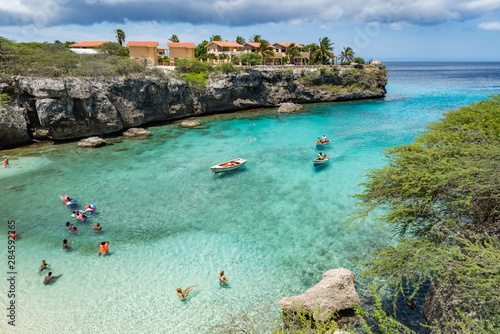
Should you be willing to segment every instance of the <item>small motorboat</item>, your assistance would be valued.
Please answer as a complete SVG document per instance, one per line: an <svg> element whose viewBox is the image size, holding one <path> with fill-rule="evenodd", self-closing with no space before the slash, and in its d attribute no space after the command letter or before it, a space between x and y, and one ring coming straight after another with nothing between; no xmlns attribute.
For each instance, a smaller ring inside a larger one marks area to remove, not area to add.
<svg viewBox="0 0 500 334"><path fill-rule="evenodd" d="M231 160L211 167L212 172L215 173L219 173L228 171L236 169L242 167L247 161L246 159L238 158L237 159Z"/></svg>
<svg viewBox="0 0 500 334"><path fill-rule="evenodd" d="M324 147L328 145L331 141L331 139L327 139L324 141L323 142L320 138L320 140L316 141L316 147Z"/></svg>
<svg viewBox="0 0 500 334"><path fill-rule="evenodd" d="M323 159L319 159L319 158L313 160L313 163L315 167L317 167L325 164L329 162L330 158L331 157L324 157Z"/></svg>

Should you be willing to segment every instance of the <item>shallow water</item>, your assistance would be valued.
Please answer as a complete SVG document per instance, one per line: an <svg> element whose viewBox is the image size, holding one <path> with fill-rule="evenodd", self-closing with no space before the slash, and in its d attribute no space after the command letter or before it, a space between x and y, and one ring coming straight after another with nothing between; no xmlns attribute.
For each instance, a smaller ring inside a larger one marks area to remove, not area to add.
<svg viewBox="0 0 500 334"><path fill-rule="evenodd" d="M144 140L126 140L95 150L78 149L76 143L4 151L0 153L9 156L12 167L0 169L0 203L1 233L7 235L7 220L15 220L17 230L25 233L16 243L16 329L12 329L3 318L0 328L14 333L52 333L63 332L92 333L100 331L127 333L163 332L168 333L200 333L227 318L228 314L270 299L299 294L317 283L327 269L344 267L356 272L361 268L351 260L391 241L392 230L370 227L371 223L361 225L354 231L345 228L344 220L355 208L355 201L348 196L361 191L358 186L367 170L383 166L383 149L411 142L424 127L438 120L445 111L484 98L486 94L500 93L500 63L484 63L473 65L454 63L389 63L388 96L383 99L334 104L311 104L301 114L279 115L275 109L201 118L207 129L181 130L174 124L150 128L152 138ZM84 223L76 223L79 232L75 235L59 225L71 220L71 209L63 205L57 196L63 192L76 197L80 206L93 203L99 211ZM334 141L323 152L332 158L329 165L314 169L312 161L318 152L313 143L324 133ZM239 170L215 176L210 173L210 166L237 157L248 158L247 164ZM53 284L45 287L37 270L42 260L49 262L54 275L64 274ZM174 288L194 285L190 301L180 301ZM111 256L98 257L98 241L110 240ZM217 277L220 270L224 270L230 284L228 288L220 288ZM403 311L404 320L411 324L423 320L411 311ZM72 252L60 250L64 238L74 243ZM104 231L95 235L88 226L100 222ZM2 291L0 301L5 306L11 299ZM358 289L362 294L368 287L359 278ZM2 267L7 268L7 255L4 251ZM8 291L6 280L2 279L1 290Z"/></svg>

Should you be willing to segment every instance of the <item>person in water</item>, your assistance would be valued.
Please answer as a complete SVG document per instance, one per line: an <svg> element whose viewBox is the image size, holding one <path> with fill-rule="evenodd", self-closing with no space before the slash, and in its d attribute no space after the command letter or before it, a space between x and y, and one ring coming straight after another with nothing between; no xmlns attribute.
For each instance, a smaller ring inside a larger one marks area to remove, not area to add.
<svg viewBox="0 0 500 334"><path fill-rule="evenodd" d="M19 234L17 234L15 230L14 230L10 232L9 239L14 240L20 237L24 232L22 232Z"/></svg>
<svg viewBox="0 0 500 334"><path fill-rule="evenodd" d="M85 221L87 218L87 216L82 213L79 213L76 218L76 220L84 222L82 221Z"/></svg>
<svg viewBox="0 0 500 334"><path fill-rule="evenodd" d="M4 161L3 166L5 167L9 166L9 161L7 157L8 156L4 156Z"/></svg>
<svg viewBox="0 0 500 334"><path fill-rule="evenodd" d="M220 285L227 285L228 280L226 276L224 275L224 271L221 271L218 278L219 278L219 281Z"/></svg>
<svg viewBox="0 0 500 334"><path fill-rule="evenodd" d="M42 260L42 263L40 267L39 268L39 272L43 271L44 270L48 268L46 267L50 268L50 264L46 263L46 261L44 260Z"/></svg>
<svg viewBox="0 0 500 334"><path fill-rule="evenodd" d="M73 227L72 231L73 233L77 233L77 227Z"/></svg>
<svg viewBox="0 0 500 334"><path fill-rule="evenodd" d="M73 245L73 241L72 243L68 245L68 243L67 239L64 239L63 242L62 249L64 249L68 251L71 250L71 245Z"/></svg>
<svg viewBox="0 0 500 334"><path fill-rule="evenodd" d="M97 224L93 226L93 230L96 232L100 231L102 228L98 222ZM91 224L89 227L92 226Z"/></svg>
<svg viewBox="0 0 500 334"><path fill-rule="evenodd" d="M181 299L184 299L188 298L188 293L197 285L193 285L183 290L181 288L177 288L176 291L178 295Z"/></svg>
<svg viewBox="0 0 500 334"><path fill-rule="evenodd" d="M63 202L66 203L70 202L74 200L74 198L71 198L65 194L62 194Z"/></svg>
<svg viewBox="0 0 500 334"><path fill-rule="evenodd" d="M52 272L49 272L47 276L44 278L44 282L42 282L46 285L51 283L57 279L58 278L62 276L63 275L53 276L52 277Z"/></svg>
<svg viewBox="0 0 500 334"><path fill-rule="evenodd" d="M100 249L99 252L99 256L107 254L109 254L109 241L104 241L98 244L98 245Z"/></svg>
<svg viewBox="0 0 500 334"><path fill-rule="evenodd" d="M66 225L65 225L68 231L71 231L72 226L73 225L69 223L71 222L66 222Z"/></svg>

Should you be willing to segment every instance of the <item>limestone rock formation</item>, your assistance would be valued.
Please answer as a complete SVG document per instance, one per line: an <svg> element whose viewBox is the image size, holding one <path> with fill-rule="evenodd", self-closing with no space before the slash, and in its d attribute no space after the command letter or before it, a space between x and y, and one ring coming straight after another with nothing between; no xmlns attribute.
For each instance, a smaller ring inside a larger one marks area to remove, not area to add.
<svg viewBox="0 0 500 334"><path fill-rule="evenodd" d="M106 145L106 141L103 139L99 137L91 137L80 140L78 143L78 147L85 148L95 148L100 147Z"/></svg>
<svg viewBox="0 0 500 334"><path fill-rule="evenodd" d="M151 135L151 132L148 131L142 128L131 128L129 129L123 133L123 136L128 137L146 137Z"/></svg>
<svg viewBox="0 0 500 334"><path fill-rule="evenodd" d="M279 113L292 113L300 111L303 108L302 105L293 103L286 102L288 103L282 103L278 110Z"/></svg>
<svg viewBox="0 0 500 334"><path fill-rule="evenodd" d="M315 316L322 320L333 315L331 313L340 313L344 311L352 309L352 304L359 304L361 300L356 291L354 285L354 273L344 268L338 269L332 269L323 274L322 279L319 283L302 294L298 296L282 298L279 302L280 308L285 311L294 312L296 307L305 308L309 314L314 314L320 307L321 313Z"/></svg>
<svg viewBox="0 0 500 334"><path fill-rule="evenodd" d="M30 137L28 134L28 129L26 120L24 116L24 110L18 107L6 106L0 106L0 148L5 146L6 147L19 144L26 143L30 141Z"/></svg>
<svg viewBox="0 0 500 334"><path fill-rule="evenodd" d="M198 127L202 125L201 123L195 120L185 120L180 123L181 128L182 127L187 128L191 128Z"/></svg>

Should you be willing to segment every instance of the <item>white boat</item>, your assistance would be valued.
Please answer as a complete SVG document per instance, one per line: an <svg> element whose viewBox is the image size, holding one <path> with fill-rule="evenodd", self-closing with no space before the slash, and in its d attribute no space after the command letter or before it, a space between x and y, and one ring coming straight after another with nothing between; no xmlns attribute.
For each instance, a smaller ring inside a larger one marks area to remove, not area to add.
<svg viewBox="0 0 500 334"><path fill-rule="evenodd" d="M330 158L331 157L326 157L322 159L320 159L318 158L313 160L313 163L315 167L323 165L329 162Z"/></svg>
<svg viewBox="0 0 500 334"><path fill-rule="evenodd" d="M246 159L238 158L237 159L231 160L211 167L212 172L215 173L219 173L228 171L236 169L242 167L247 161Z"/></svg>

